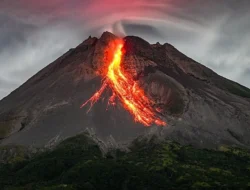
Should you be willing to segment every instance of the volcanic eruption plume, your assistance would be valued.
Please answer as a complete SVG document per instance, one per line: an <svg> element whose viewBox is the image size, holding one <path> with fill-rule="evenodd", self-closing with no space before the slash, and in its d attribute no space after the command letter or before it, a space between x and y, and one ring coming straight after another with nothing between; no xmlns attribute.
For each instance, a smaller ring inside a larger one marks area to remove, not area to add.
<svg viewBox="0 0 250 190"><path fill-rule="evenodd" d="M133 116L135 121L141 123L146 126L149 126L153 124L165 126L167 124L158 117L155 110L151 106L154 102L147 97L144 91L140 86L137 81L133 80L131 76L122 69L121 65L122 61L122 57L125 51L123 47L124 43L123 40L117 40L112 42L112 43L107 50L108 55L112 54L112 58L110 63L108 63L107 68L102 69L102 74L104 78L101 88L88 100L80 107L83 107L89 103L91 104L90 109L91 109L95 102L97 102L104 91L108 86L112 90L113 94L109 100L109 104L115 105L115 99L118 98L122 104L124 108L130 112Z"/></svg>

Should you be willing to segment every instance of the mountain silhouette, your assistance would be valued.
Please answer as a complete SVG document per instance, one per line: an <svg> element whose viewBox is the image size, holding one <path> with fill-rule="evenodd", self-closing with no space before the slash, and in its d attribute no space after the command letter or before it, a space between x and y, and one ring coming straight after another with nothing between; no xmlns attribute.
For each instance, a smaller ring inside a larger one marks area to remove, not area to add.
<svg viewBox="0 0 250 190"><path fill-rule="evenodd" d="M250 89L220 76L208 68L183 54L170 44L150 44L141 38L133 36L128 36L124 38L125 53L122 60L122 65L125 71L130 74L141 86L149 97L156 103L152 106L161 108L161 116L167 123L167 127L154 126L146 127L139 123L135 122L131 114L117 101L116 106L108 106L108 99L112 94L111 89L106 90L101 98L88 113L88 105L80 109L81 105L91 97L101 87L102 77L97 73L103 65L103 58L109 42L118 38L112 33L104 32L100 38L90 37L75 48L71 49L66 53L40 71L6 97L0 101L0 144L16 144L42 146L52 142L61 140L87 130L105 142L111 140L118 143L126 143L141 135L156 135L160 138L166 137L184 144L191 144L196 146L209 148L224 144L248 147L250 143Z"/></svg>

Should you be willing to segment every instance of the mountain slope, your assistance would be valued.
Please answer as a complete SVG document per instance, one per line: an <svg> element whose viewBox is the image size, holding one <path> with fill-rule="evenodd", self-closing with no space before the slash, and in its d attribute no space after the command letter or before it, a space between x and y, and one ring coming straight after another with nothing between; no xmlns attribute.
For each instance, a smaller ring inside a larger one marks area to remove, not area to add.
<svg viewBox="0 0 250 190"><path fill-rule="evenodd" d="M99 39L90 37L77 47L72 49L32 77L25 83L0 102L0 136L2 144L14 143L28 145L43 146L76 134L87 129L104 141L125 142L132 140L139 135L156 134L160 137L166 137L185 144L193 144L200 147L214 147L220 144L234 144L240 146L250 146L250 139L250 90L238 84L221 77L211 70L187 57L168 44L150 44L139 37L129 36L124 38L124 47L126 51L122 61L123 68L135 78L144 89L149 97L155 100L156 106L162 108L162 115L168 123L168 127L160 127L154 126L147 128L133 121L133 117L118 103L116 107L107 107L107 99L112 94L110 90L105 91L104 99L97 102L87 115L88 106L80 109L81 104L91 97L94 92L100 88L101 79L97 72L104 64L103 60L105 49L111 41L118 38L111 33L105 32Z"/></svg>

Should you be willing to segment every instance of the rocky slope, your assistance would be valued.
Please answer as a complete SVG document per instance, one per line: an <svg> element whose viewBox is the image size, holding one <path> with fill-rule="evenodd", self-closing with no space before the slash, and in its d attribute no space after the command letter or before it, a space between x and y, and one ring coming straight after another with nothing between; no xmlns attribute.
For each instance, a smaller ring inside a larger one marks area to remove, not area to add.
<svg viewBox="0 0 250 190"><path fill-rule="evenodd" d="M184 55L169 44L151 44L138 37L130 36L124 37L125 43L124 47L126 51L122 61L124 69L133 75L134 79L138 80L149 96L154 99L158 107L162 108L162 115L168 123L168 127L160 127L154 126L146 128L140 124L134 122L130 114L118 103L116 107L107 109L107 97L112 93L107 90L103 100L97 102L87 115L88 106L80 110L80 105L89 98L100 86L101 80L97 72L102 66L105 49L109 42L118 37L106 31L100 38L90 37L77 47L69 51L35 75L4 99L0 101L0 132L1 144L8 144L12 143L26 145L40 146L49 145L85 130L89 131L105 142L118 143L126 143L138 136L155 134L160 137L166 137L184 144L191 144L201 147L213 147L223 144L231 144L248 147L250 143L250 90L234 82L221 77L211 70Z"/></svg>

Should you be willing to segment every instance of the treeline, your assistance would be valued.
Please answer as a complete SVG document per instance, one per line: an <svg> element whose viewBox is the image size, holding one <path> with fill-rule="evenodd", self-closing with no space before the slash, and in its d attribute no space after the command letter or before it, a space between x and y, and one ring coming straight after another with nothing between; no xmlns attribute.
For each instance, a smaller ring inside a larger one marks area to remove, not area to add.
<svg viewBox="0 0 250 190"><path fill-rule="evenodd" d="M178 190L183 189L250 189L250 153L246 150L235 148L221 147L217 150L196 149L190 146L182 146L177 143L167 141L158 143L153 139L149 140L136 140L130 147L131 152L123 152L119 150L113 150L103 155L98 146L87 136L83 134L68 139L58 145L55 149L40 153L35 154L32 158L24 159L19 159L0 165L0 189L13 190L27 190L31 189L40 190L69 190L73 189L106 190L143 190L174 189Z"/></svg>

